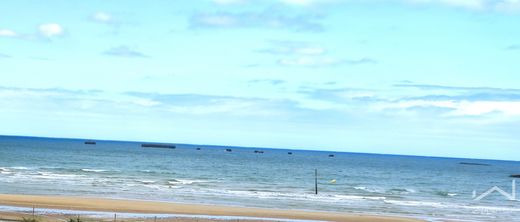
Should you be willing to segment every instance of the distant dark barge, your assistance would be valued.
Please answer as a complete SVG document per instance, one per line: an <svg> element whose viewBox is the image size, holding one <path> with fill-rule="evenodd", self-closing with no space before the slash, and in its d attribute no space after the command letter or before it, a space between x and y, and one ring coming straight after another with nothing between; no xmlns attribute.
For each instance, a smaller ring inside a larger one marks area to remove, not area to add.
<svg viewBox="0 0 520 222"><path fill-rule="evenodd" d="M141 147L146 148L160 148L175 149L176 147L175 145L167 144L142 144Z"/></svg>

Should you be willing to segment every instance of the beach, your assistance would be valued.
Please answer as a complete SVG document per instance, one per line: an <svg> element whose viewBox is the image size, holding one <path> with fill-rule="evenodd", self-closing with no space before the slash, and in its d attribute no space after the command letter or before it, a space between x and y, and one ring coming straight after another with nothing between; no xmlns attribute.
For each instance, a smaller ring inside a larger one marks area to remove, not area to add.
<svg viewBox="0 0 520 222"><path fill-rule="evenodd" d="M281 219L326 221L389 222L406 222L421 221L415 219L394 217L376 216L356 214L348 214L336 212L329 212L307 211L255 208L194 204L187 204L134 200L106 199L100 198L61 196L18 195L0 194L0 205L33 208L88 211L122 213L150 214L150 218L155 214L165 215L166 214L176 215L187 215L222 216L241 218L257 218L254 220L260 220L259 218ZM8 216L6 215L17 216L12 212L2 212L0 215ZM189 216L184 217L189 220Z"/></svg>

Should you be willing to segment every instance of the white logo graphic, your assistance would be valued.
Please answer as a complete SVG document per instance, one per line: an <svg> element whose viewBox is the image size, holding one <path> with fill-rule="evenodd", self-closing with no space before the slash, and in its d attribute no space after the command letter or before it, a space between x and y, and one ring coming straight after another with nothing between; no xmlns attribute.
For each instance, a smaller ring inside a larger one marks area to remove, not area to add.
<svg viewBox="0 0 520 222"><path fill-rule="evenodd" d="M477 197L476 191L474 189L473 193L473 197L475 201L479 201L486 197L492 193L496 191L497 192L504 196L507 200L514 201L516 201L516 182L514 179L512 182L512 189L511 194L508 193L496 186L495 186L483 193L479 196Z"/></svg>

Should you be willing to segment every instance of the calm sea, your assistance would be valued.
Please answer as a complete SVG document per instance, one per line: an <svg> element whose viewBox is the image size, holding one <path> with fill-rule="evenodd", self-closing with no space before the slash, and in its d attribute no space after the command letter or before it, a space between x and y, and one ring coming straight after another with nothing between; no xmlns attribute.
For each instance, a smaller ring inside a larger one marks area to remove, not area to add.
<svg viewBox="0 0 520 222"><path fill-rule="evenodd" d="M520 213L520 202L508 200L496 192L479 201L473 200L473 190L479 195L496 185L511 194L512 179L508 175L520 173L520 162L364 154L254 148L229 147L177 144L177 149L141 148L141 143L131 142L97 141L97 145L85 145L83 140L0 136L0 193L21 194L75 195L84 196L153 200L188 203L223 204L241 206L364 213L390 215L403 215L433 220L449 218L471 221L515 221ZM315 169L318 169L318 186L319 194L315 196ZM467 165L460 162L486 164L488 165ZM255 149L264 153L254 153Z"/></svg>

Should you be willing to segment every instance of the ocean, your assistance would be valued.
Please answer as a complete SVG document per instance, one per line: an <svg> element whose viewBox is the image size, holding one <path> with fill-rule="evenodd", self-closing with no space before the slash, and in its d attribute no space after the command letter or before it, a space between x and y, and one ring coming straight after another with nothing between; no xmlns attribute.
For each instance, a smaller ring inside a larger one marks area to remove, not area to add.
<svg viewBox="0 0 520 222"><path fill-rule="evenodd" d="M85 145L85 140L0 136L0 193L10 194L63 195L151 200L184 203L218 204L238 206L309 210L407 216L435 221L445 219L457 219L463 221L516 221L520 212L520 201L507 199L496 191L480 200L473 199L495 186L511 194L512 174L520 174L520 162L508 161L464 159L316 151L178 144L176 149L142 148L140 142L96 141L97 145ZM318 195L315 194L315 168L318 173Z"/></svg>

